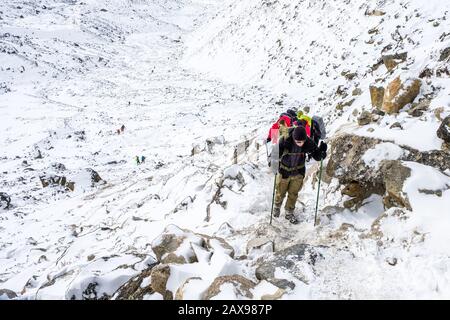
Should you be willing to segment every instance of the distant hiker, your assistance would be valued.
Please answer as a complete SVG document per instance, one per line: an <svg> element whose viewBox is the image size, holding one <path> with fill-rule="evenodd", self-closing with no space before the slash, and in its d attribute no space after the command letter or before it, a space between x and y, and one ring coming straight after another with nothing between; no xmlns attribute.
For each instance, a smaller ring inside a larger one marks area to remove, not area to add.
<svg viewBox="0 0 450 320"><path fill-rule="evenodd" d="M141 156L141 163L144 163L145 161L145 156Z"/></svg>
<svg viewBox="0 0 450 320"><path fill-rule="evenodd" d="M120 129L116 129L118 130L116 131L119 136L121 132Z"/></svg>
<svg viewBox="0 0 450 320"><path fill-rule="evenodd" d="M140 164L140 160L138 156L135 156L136 164L139 165Z"/></svg>
<svg viewBox="0 0 450 320"><path fill-rule="evenodd" d="M123 124L120 129L122 133L124 132L125 128L125 127Z"/></svg>
<svg viewBox="0 0 450 320"><path fill-rule="evenodd" d="M273 217L279 217L282 203L288 192L288 197L285 206L285 218L295 225L298 221L294 214L295 205L298 197L298 194L303 184L303 179L305 175L305 158L307 154L311 155L316 161L320 161L326 157L327 145L323 141L319 146L307 136L306 129L302 126L289 129L287 137L282 137L278 143L279 153L279 166L275 181L276 190L274 202Z"/></svg>
<svg viewBox="0 0 450 320"><path fill-rule="evenodd" d="M278 142L278 138L282 136L287 136L288 132L288 128L291 127L291 119L288 115L282 114L279 118L272 126L270 130L267 138L267 142L277 143Z"/></svg>

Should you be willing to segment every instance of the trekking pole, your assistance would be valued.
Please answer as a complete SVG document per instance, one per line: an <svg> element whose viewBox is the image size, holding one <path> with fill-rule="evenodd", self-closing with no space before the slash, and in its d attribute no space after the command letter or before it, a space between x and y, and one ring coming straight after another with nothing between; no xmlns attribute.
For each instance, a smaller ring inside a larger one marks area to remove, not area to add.
<svg viewBox="0 0 450 320"><path fill-rule="evenodd" d="M320 165L319 179L318 186L318 190L316 204L315 215L314 222L314 226L316 226L317 222L317 214L318 206L319 196L320 186L322 170L322 164L323 160L321 160Z"/></svg>
<svg viewBox="0 0 450 320"><path fill-rule="evenodd" d="M262 142L264 143L266 151L267 158L269 158L269 154L268 150L267 143L266 141Z"/></svg>
<svg viewBox="0 0 450 320"><path fill-rule="evenodd" d="M270 161L269 157L270 157L267 145L267 143L265 140L264 142L266 150L266 158L268 162L268 164L269 168L271 164L270 165Z"/></svg>
<svg viewBox="0 0 450 320"><path fill-rule="evenodd" d="M273 209L274 207L274 198L275 194L276 182L277 175L276 173L274 179L273 192L272 203L271 210L270 225L272 224Z"/></svg>

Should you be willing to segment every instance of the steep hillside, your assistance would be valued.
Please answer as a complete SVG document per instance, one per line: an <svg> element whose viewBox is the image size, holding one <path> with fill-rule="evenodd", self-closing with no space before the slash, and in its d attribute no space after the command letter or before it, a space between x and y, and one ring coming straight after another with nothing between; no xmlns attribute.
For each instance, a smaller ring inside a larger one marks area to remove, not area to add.
<svg viewBox="0 0 450 320"><path fill-rule="evenodd" d="M148 0L49 0L31 1L5 0L0 5L0 118L2 122L0 145L0 298L19 299L413 299L450 297L449 217L450 197L450 4L435 0L386 1ZM323 117L327 127L328 157L324 160L318 207L318 226L314 224L320 162L310 160L295 212L301 223L294 225L282 217L270 219L274 175L266 160L271 145L264 146L269 127L282 111L295 107Z"/></svg>

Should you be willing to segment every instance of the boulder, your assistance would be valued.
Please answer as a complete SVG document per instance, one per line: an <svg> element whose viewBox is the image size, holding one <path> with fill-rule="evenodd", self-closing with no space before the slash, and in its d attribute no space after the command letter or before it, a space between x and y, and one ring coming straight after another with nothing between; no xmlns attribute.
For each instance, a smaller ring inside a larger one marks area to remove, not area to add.
<svg viewBox="0 0 450 320"><path fill-rule="evenodd" d="M372 191L371 189L364 188L363 185L356 181L352 181L344 186L343 190L340 192L344 195L351 197L351 199L344 202L344 207L348 209L355 207L357 209L362 204L364 200L370 196Z"/></svg>
<svg viewBox="0 0 450 320"><path fill-rule="evenodd" d="M358 88L356 88L352 91L352 95L354 96L358 96L362 94L363 93L362 89Z"/></svg>
<svg viewBox="0 0 450 320"><path fill-rule="evenodd" d="M443 140L448 144L450 144L450 116L445 117L442 122L437 131L437 136Z"/></svg>
<svg viewBox="0 0 450 320"><path fill-rule="evenodd" d="M186 297L185 290L190 284L191 284L197 281L201 281L202 279L199 277L191 277L187 279L186 279L184 283L178 288L176 293L175 296L175 300L185 300L185 295Z"/></svg>
<svg viewBox="0 0 450 320"><path fill-rule="evenodd" d="M390 55L384 55L382 56L382 60L386 67L388 71L390 71L394 69L397 65L407 60L407 53L405 52L406 53L401 53Z"/></svg>
<svg viewBox="0 0 450 320"><path fill-rule="evenodd" d="M151 286L154 292L158 292L159 293L163 296L164 300L173 300L173 294L171 291L166 289L167 282L170 276L171 271L169 266L164 264L162 264L155 267L151 270Z"/></svg>
<svg viewBox="0 0 450 320"><path fill-rule="evenodd" d="M399 123L401 122L397 122L393 123L390 127L390 129L400 128L398 129L403 130L403 128L401 124Z"/></svg>
<svg viewBox="0 0 450 320"><path fill-rule="evenodd" d="M113 296L118 300L142 300L146 294L152 294L155 292L151 284L144 283L144 279L150 278L152 271L156 264L153 264L143 271L137 276L131 279L121 286L116 292ZM161 280L157 285L162 285ZM158 277L158 275L155 276Z"/></svg>
<svg viewBox="0 0 450 320"><path fill-rule="evenodd" d="M330 143L331 147L328 163L326 167L326 171L328 175L339 180L340 184L345 186L342 193L354 198L345 203L345 208L350 208L361 203L364 198L374 194L385 195L385 205L389 207L395 204L408 208L409 204L407 200L401 192L401 187L407 176L407 169L404 169L400 162L393 163L387 162L382 167L383 161L381 161L377 167L369 166L371 162L365 156L368 150L377 153L384 151L383 147L377 151L377 146L382 143L387 144L387 154L389 154L389 158L383 155L384 159L389 160L393 160L412 161L437 168L444 171L450 167L450 154L444 150L436 150L424 152L405 146L396 146L391 143L378 139L347 134L336 135ZM399 181L397 186L394 181L389 181L394 178Z"/></svg>
<svg viewBox="0 0 450 320"><path fill-rule="evenodd" d="M354 103L355 99L352 99L347 101L341 102L339 102L336 106L336 110L342 110L346 107L350 106Z"/></svg>
<svg viewBox="0 0 450 320"><path fill-rule="evenodd" d="M75 183L71 181L68 181L66 177L64 176L57 175L53 174L48 174L44 173L44 174L39 176L41 183L44 188L50 186L50 185L55 186L59 185L64 187L72 191L74 190Z"/></svg>
<svg viewBox="0 0 450 320"><path fill-rule="evenodd" d="M381 16L385 15L385 12L382 11L378 9L375 9L371 10L367 10L365 11L365 15L370 16Z"/></svg>
<svg viewBox="0 0 450 320"><path fill-rule="evenodd" d="M371 112L364 110L360 115L357 120L359 125L361 126L366 125L372 122L373 120L373 116Z"/></svg>
<svg viewBox="0 0 450 320"><path fill-rule="evenodd" d="M300 262L305 263L310 266L314 266L316 263L322 256L319 252L320 248L326 248L324 247L316 247L306 244L296 244L294 245L279 251L274 254L272 258L263 261L257 265L255 272L256 278L259 280L266 280L276 286L281 287L284 289L288 287L292 288L293 283L285 279L284 283L280 283L281 279L275 278L275 272L276 268L280 268L286 270L295 277L304 282L306 282L304 276L302 267L298 265Z"/></svg>
<svg viewBox="0 0 450 320"><path fill-rule="evenodd" d="M0 206L1 208L3 202L5 205L5 209L8 209L10 206L11 202L11 198L8 194L4 192L0 192Z"/></svg>
<svg viewBox="0 0 450 320"><path fill-rule="evenodd" d="M54 169L58 171L65 171L66 169L65 165L61 163L53 163L52 162L51 167Z"/></svg>
<svg viewBox="0 0 450 320"><path fill-rule="evenodd" d="M378 139L347 134L338 135L330 142L331 148L328 163L326 167L326 173L330 176L338 179L340 184L345 185L356 182L363 188L367 190L371 193L383 194L384 192L381 175L375 170L370 170L361 157L366 151L373 148L382 141Z"/></svg>
<svg viewBox="0 0 450 320"><path fill-rule="evenodd" d="M439 61L442 61L440 62L447 60L450 56L450 47L448 47L446 48L441 51Z"/></svg>
<svg viewBox="0 0 450 320"><path fill-rule="evenodd" d="M0 289L0 300L7 299L13 299L17 297L17 295L14 291L7 289Z"/></svg>
<svg viewBox="0 0 450 320"><path fill-rule="evenodd" d="M383 204L386 209L393 207L403 207L409 210L413 210L412 209L407 196L403 191L403 186L405 181L411 174L411 169L402 165L401 161L397 160L384 160L381 162L380 169L382 173L384 185L386 192L383 198Z"/></svg>
<svg viewBox="0 0 450 320"><path fill-rule="evenodd" d="M233 258L234 256L234 250L223 238L194 233L188 230L182 229L174 225L168 225L165 229L158 237L153 240L151 246L159 262L167 264L172 263L182 264L198 262L208 256L210 257L214 251L219 250Z"/></svg>
<svg viewBox="0 0 450 320"><path fill-rule="evenodd" d="M424 111L426 111L429 107L431 103L431 100L427 99L423 99L417 103L412 103L411 108L412 109L408 110L408 114L414 117L418 117L422 116Z"/></svg>
<svg viewBox="0 0 450 320"><path fill-rule="evenodd" d="M261 296L261 300L276 300L281 298L286 292L284 289L279 289L273 294L266 294Z"/></svg>
<svg viewBox="0 0 450 320"><path fill-rule="evenodd" d="M234 258L235 252L233 247L226 242L223 238L219 237L214 237L202 234L197 234L202 237L205 243L204 247L208 250L211 251L219 250L230 256L232 258Z"/></svg>
<svg viewBox="0 0 450 320"><path fill-rule="evenodd" d="M384 91L385 91L384 87L370 86L369 87L370 93L372 106L375 108L380 109L382 108L383 101L384 95Z"/></svg>
<svg viewBox="0 0 450 320"><path fill-rule="evenodd" d="M255 238L249 241L248 242L246 248L247 254L248 254L254 250L258 251L267 252L273 252L274 250L274 245L273 241L269 239L264 237L259 237L261 238Z"/></svg>
<svg viewBox="0 0 450 320"><path fill-rule="evenodd" d="M402 83L400 77L395 78L387 87L384 94L383 101L382 110L389 114L398 113L401 108L408 104L413 102L416 97L419 93L421 85L421 80L417 79L408 79Z"/></svg>
<svg viewBox="0 0 450 320"><path fill-rule="evenodd" d="M245 298L252 299L253 295L251 291L256 285L254 282L240 275L229 275L225 276L221 276L216 278L206 291L202 298L205 300L210 300L216 296L221 292L221 286L225 284L230 284L233 286L234 292L237 298Z"/></svg>
<svg viewBox="0 0 450 320"><path fill-rule="evenodd" d="M86 168L88 169L84 169L90 174L91 182L91 186L94 186L94 184L99 182L103 180L96 171L90 168Z"/></svg>
<svg viewBox="0 0 450 320"><path fill-rule="evenodd" d="M162 234L152 241L151 245L158 261L162 263L181 263L179 264L198 262L197 258L190 244L194 243L204 247L204 242L202 238L189 231L181 229L174 225L170 225L165 228Z"/></svg>

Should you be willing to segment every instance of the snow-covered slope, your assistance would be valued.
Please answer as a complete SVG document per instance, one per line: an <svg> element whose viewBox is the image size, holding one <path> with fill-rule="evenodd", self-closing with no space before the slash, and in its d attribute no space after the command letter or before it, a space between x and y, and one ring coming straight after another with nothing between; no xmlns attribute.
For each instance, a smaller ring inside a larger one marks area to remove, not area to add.
<svg viewBox="0 0 450 320"><path fill-rule="evenodd" d="M402 74L418 77L425 68L432 70L442 69L439 77L434 73L420 91L424 95L432 93L436 94L430 109L448 106L449 85L447 62L440 61L441 51L450 45L449 26L449 4L441 1L375 1L361 0L344 2L340 1L270 1L252 0L243 2L231 1L207 25L207 30L200 28L190 36L189 48L184 59L186 64L221 77L226 81L267 86L281 95L286 95L295 101L297 105L310 107L312 112L326 116L332 129L343 124L335 121L338 116L346 121L356 118L351 115L353 109L370 108L369 85L376 84L380 86ZM383 55L407 52L407 60L390 74L381 61ZM336 110L337 105L353 101L350 109ZM361 95L352 95L355 89L361 90ZM431 149L436 146L426 141Z"/></svg>
<svg viewBox="0 0 450 320"><path fill-rule="evenodd" d="M132 298L122 287L139 277L146 299L167 298L180 290L184 298L258 299L263 298L448 298L450 293L447 227L450 221L445 209L450 205L448 170L415 161L406 154L412 150L441 152L442 140L435 135L441 120L450 113L448 61L441 55L450 44L449 5L441 1L327 1L113 0L66 1L51 0L29 1L7 0L0 3L0 190L11 197L11 208L0 207L0 297L13 296L23 299L67 299ZM355 210L342 207L347 198L338 179L326 176L322 185L318 227L313 226L318 164L311 161L298 204L299 225L291 225L282 217L269 224L273 179L262 143L270 125L282 110L302 105L325 117L331 137L347 133L386 140L360 155L361 161L376 169L382 159L398 160L411 171L402 188L409 197L410 209L384 209L382 195L372 194ZM432 102L419 118L406 113L378 116L377 122L358 127L356 120L364 110L372 110L369 85L385 86L398 76L417 78L426 71L417 100L428 98ZM382 55L407 52L407 59L389 72L381 61ZM156 253L164 237L181 241L174 257ZM262 276L261 267L267 260L275 273L270 277ZM161 292L155 280L169 270L170 275ZM221 241L207 237L220 237L232 246L233 255ZM180 264L177 254L196 260ZM137 166L135 156L145 156L145 162ZM233 283L252 288L240 292ZM397 121L404 129L390 128Z"/></svg>
<svg viewBox="0 0 450 320"><path fill-rule="evenodd" d="M307 107L325 118L330 140L335 136L347 133L386 141L358 156L379 164L381 160L402 159L405 148L412 148L424 153L437 151L448 156L448 148L436 132L443 118L450 114L449 50L450 42L449 4L441 1L292 1L229 1L224 9L208 22L208 29L199 28L189 37L190 45L183 60L185 64L233 83L258 85L279 94L280 102L286 107ZM405 218L384 209L379 196L374 195L365 200L360 208L351 212L341 207L350 198L338 192L346 188L333 179L325 184L322 211L330 219L322 225L323 230L310 233L302 229L289 241L333 245L350 251L355 255L354 259L329 259L321 274L311 286L312 297L385 298L419 298L448 296L448 251L445 246L449 239L445 230L450 220L446 210L450 204L449 158L445 155L438 170L431 161L425 166L410 161L403 164L413 171L403 186L403 192L409 196L412 208ZM407 104L401 113L387 114L376 112L367 123L357 123L364 113L376 109L372 106L370 86L386 88L397 76L403 81L420 78L421 88L414 102L423 101L426 106L417 114L412 112L416 105ZM314 205L312 197L313 191L308 183L302 191L308 207ZM395 54L398 65L392 67L383 62ZM369 240L377 229L382 231L378 244ZM424 194L424 190L443 190L437 193ZM341 153L345 154L347 150L335 150L333 154ZM367 170L377 170L368 165Z"/></svg>

